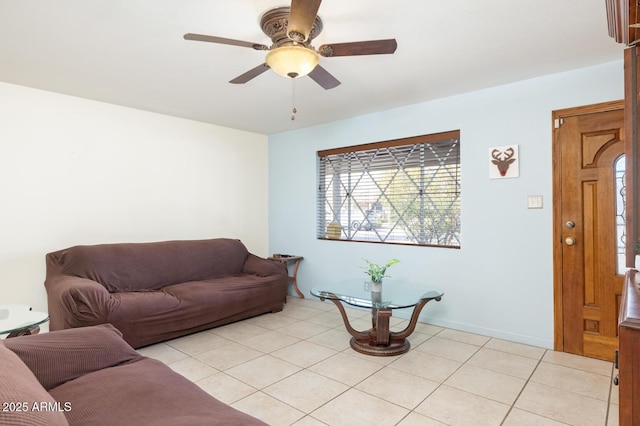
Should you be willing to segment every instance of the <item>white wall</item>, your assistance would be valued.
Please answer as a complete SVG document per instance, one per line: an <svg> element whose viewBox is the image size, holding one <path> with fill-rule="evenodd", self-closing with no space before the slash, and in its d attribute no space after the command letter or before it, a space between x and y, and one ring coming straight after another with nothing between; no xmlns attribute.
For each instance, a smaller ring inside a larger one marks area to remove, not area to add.
<svg viewBox="0 0 640 426"><path fill-rule="evenodd" d="M363 257L383 262L394 256L402 262L389 270L393 278L425 283L442 289L446 293L441 302L427 304L420 319L453 328L550 348L553 344L553 307L551 114L553 110L623 98L623 63L618 61L601 65L525 81L305 129L272 135L269 139L270 251L305 256L298 273L299 286L309 298L309 288L349 278L366 278L361 269ZM316 150L446 131L461 130L462 246L460 250L317 240L315 236L316 201ZM520 178L490 181L487 157L489 147L518 144L520 156ZM544 209L527 210L527 195L543 195Z"/></svg>
<svg viewBox="0 0 640 426"><path fill-rule="evenodd" d="M43 286L46 253L74 245L225 237L241 239L252 252L265 257L268 253L268 219L265 213L268 204L267 167L268 142L265 136L7 84L0 83L0 304L23 303L41 310L46 309L46 294Z"/></svg>

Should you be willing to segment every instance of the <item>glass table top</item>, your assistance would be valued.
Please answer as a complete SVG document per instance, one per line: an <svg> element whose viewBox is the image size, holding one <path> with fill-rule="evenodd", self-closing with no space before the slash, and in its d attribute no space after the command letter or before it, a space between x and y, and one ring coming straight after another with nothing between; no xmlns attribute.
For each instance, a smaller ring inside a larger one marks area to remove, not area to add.
<svg viewBox="0 0 640 426"><path fill-rule="evenodd" d="M46 322L49 320L49 315L43 312L33 311L28 305L0 305L0 334L7 334L37 326Z"/></svg>
<svg viewBox="0 0 640 426"><path fill-rule="evenodd" d="M311 294L317 297L332 300L339 300L353 306L364 308L375 308L398 309L412 307L424 300L430 300L442 297L444 293L440 290L432 287L420 284L398 281L391 279L385 279L382 284L382 290L379 294L370 292L371 283L365 279L354 279L325 285L311 289Z"/></svg>

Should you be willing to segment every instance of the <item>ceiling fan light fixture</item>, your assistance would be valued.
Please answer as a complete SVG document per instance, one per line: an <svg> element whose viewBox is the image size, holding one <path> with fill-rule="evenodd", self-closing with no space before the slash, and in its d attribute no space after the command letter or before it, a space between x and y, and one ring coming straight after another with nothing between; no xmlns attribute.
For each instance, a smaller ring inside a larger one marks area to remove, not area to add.
<svg viewBox="0 0 640 426"><path fill-rule="evenodd" d="M298 45L290 45L276 48L270 51L267 55L265 61L270 68L280 75L292 78L301 77L308 74L318 65L319 57L315 51L306 47Z"/></svg>

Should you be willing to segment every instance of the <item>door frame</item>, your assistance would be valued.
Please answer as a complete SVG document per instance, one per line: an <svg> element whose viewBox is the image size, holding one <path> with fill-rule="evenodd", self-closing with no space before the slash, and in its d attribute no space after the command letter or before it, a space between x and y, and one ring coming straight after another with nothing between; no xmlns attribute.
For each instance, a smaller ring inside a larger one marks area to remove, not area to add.
<svg viewBox="0 0 640 426"><path fill-rule="evenodd" d="M554 350L564 352L564 335L563 286L562 277L563 255L561 203L562 198L561 183L561 158L558 137L558 131L564 118L580 115L605 112L624 109L624 100L613 101L583 106L569 108L552 111L552 148L553 210L552 214L553 232L553 282L554 304Z"/></svg>

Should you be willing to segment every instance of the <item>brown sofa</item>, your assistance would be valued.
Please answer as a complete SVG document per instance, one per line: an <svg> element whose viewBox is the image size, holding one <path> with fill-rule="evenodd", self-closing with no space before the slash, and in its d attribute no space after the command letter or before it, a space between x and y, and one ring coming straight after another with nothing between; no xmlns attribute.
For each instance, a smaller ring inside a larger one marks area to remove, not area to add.
<svg viewBox="0 0 640 426"><path fill-rule="evenodd" d="M159 361L142 356L123 340L119 331L109 324L0 340L0 417L0 424L5 425L136 425L266 425L263 422L237 410L212 397L200 388Z"/></svg>
<svg viewBox="0 0 640 426"><path fill-rule="evenodd" d="M239 240L227 239L111 244L73 247L46 254L46 286L51 330L56 330L110 323L122 332L125 340L136 348L269 312L281 311L285 302L288 284L287 271L283 264L252 255Z"/></svg>

